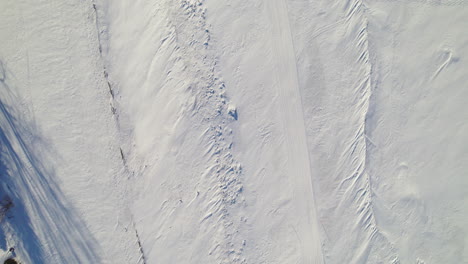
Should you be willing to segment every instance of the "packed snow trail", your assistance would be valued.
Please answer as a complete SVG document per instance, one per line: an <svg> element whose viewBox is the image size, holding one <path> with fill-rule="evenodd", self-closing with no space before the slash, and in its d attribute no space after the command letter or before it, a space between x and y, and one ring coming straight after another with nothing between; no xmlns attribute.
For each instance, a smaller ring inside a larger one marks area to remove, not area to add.
<svg viewBox="0 0 468 264"><path fill-rule="evenodd" d="M297 76L296 61L295 54L289 21L288 8L287 4L285 0L274 0L265 2L269 13L272 35L272 43L275 57L274 62L275 74L274 72L275 86L271 88L276 90L279 96L279 106L281 110L281 118L285 143L285 154L287 170L287 175L285 175L293 184L293 196L291 200L297 214L297 222L292 223L296 230L301 230L299 237L301 252L300 254L301 258L300 263L323 263L318 221L316 213L313 188L311 179L312 175L310 168L310 161L306 138L301 98Z"/></svg>

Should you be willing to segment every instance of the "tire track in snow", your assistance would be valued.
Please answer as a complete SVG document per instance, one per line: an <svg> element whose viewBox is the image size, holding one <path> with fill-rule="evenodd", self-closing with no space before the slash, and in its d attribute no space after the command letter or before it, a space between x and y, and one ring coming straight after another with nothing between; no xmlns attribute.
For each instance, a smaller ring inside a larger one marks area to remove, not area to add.
<svg viewBox="0 0 468 264"><path fill-rule="evenodd" d="M267 1L267 4L272 26L273 50L277 56L276 66L277 74L277 88L279 91L279 98L282 108L281 112L287 150L288 166L289 175L295 183L295 191L293 199L296 204L296 210L305 214L298 217L298 222L299 230L306 231L302 235L303 239L299 239L302 255L301 263L324 263L320 239L318 221L315 204L311 175L309 152L307 146L306 134L303 113L294 48L289 19L287 3L283 0Z"/></svg>

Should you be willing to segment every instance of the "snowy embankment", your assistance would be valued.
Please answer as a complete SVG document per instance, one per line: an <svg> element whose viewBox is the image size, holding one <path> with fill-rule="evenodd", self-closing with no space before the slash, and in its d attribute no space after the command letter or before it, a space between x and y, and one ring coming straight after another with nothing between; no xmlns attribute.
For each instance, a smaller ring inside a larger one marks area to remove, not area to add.
<svg viewBox="0 0 468 264"><path fill-rule="evenodd" d="M14 246L16 256L25 263L422 263L468 263L468 183L467 122L468 74L465 60L468 54L468 5L462 1L401 1L293 0L235 1L196 0L128 1L6 1L0 2L0 81L1 199L8 195L14 204L2 221L1 249Z"/></svg>

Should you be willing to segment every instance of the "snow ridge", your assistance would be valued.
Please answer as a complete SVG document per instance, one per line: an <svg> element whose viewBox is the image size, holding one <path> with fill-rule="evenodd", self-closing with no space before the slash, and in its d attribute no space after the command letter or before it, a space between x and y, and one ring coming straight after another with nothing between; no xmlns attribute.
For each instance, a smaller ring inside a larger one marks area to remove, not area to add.
<svg viewBox="0 0 468 264"><path fill-rule="evenodd" d="M341 182L338 189L345 189L345 193L352 195L352 202L357 207L358 219L356 228L363 227L366 232L366 243L362 245L353 259L352 263L363 263L369 260L373 256L371 251L375 250L388 251L385 253L376 255L386 256L388 261L392 263L399 263L399 259L389 241L379 230L375 217L373 206L373 196L370 176L367 171L369 150L368 149L374 145L371 140L367 135L369 128L369 120L372 113L372 79L372 65L369 50L368 21L365 15L366 8L362 0L348 1L345 6L345 20L348 22L350 30L347 32L353 34L357 31L358 35L350 36L360 52L356 62L360 64L359 73L361 78L355 85L355 103L358 107L357 112L360 112L359 122L354 139L349 146L347 151L349 156L353 159L352 164L356 167L355 171L352 175Z"/></svg>
<svg viewBox="0 0 468 264"><path fill-rule="evenodd" d="M204 1L196 0L181 0L180 9L176 9L172 12L179 13L172 16L176 19L175 36L177 45L185 45L184 54L180 58L185 61L186 73L193 76L187 79L200 80L195 83L190 84L188 88L192 94L194 100L189 112L200 123L207 127L201 136L202 144L206 146L204 153L204 158L210 165L202 176L213 183L208 185L209 187L207 198L210 202L206 204L206 214L200 221L200 225L210 226L216 221L218 237L212 243L212 250L208 253L213 256L218 263L246 263L242 256L242 243L235 239L238 227L230 214L230 209L243 202L242 191L243 187L241 181L242 169L240 163L236 161L231 152L232 144L232 131L229 127L229 123L237 119L237 111L229 101L225 94L226 88L217 68L217 57L210 51L211 39L209 26L206 21L206 9L203 5ZM191 67L195 63L197 67Z"/></svg>
<svg viewBox="0 0 468 264"><path fill-rule="evenodd" d="M125 10L124 19L118 15L126 8L114 7L103 19L103 32L112 42L101 44L106 49L104 60L109 61L109 75L114 77L115 83L111 95L112 106L120 106L115 110L121 141L122 157L128 169L134 177L129 184L133 186L134 195L125 195L135 199L134 207L129 203L132 218L125 221L138 228L139 246L146 262L174 261L187 262L207 261L218 263L243 263L243 240L238 238L240 226L244 223L239 215L242 211L243 202L242 167L232 154L233 134L230 124L239 118L237 111L226 95L226 86L218 68L218 59L211 47L213 42L206 18L207 11L203 1L181 0L177 1L162 1L155 3L141 3L130 7L134 13ZM125 31L118 22L127 20L131 15L142 16L141 22L146 26ZM177 256L165 249L171 242L180 245L179 231L191 243ZM114 43L127 43L128 39L119 38L122 33L136 35L125 49L119 50L119 45ZM171 228L183 218L196 228L187 232L183 227ZM142 54L137 48L144 46L151 50L142 60L133 60ZM206 254L198 254L203 259L195 260L190 248L197 251L206 250ZM117 62L120 58L129 65L138 65L126 67ZM161 201L161 207L146 205ZM145 189L137 200L141 189ZM134 67L141 67L136 73ZM143 7L148 12L140 12ZM181 170L177 174L172 170ZM149 185L154 186L146 191Z"/></svg>

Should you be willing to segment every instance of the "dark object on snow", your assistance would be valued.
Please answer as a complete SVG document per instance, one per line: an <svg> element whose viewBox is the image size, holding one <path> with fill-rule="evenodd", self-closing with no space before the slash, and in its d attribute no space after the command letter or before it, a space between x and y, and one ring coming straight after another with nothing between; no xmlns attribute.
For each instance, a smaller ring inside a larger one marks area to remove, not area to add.
<svg viewBox="0 0 468 264"><path fill-rule="evenodd" d="M228 110L228 114L232 117L235 119L233 120L238 120L238 116L237 109L233 106L229 106Z"/></svg>
<svg viewBox="0 0 468 264"><path fill-rule="evenodd" d="M14 205L10 197L8 196L4 196L0 201L0 222L2 221L5 216L6 216L8 212Z"/></svg>
<svg viewBox="0 0 468 264"><path fill-rule="evenodd" d="M9 258L11 259L7 259L4 263L5 264L18 264L18 263L15 259Z"/></svg>
<svg viewBox="0 0 468 264"><path fill-rule="evenodd" d="M9 251L13 253L14 252L14 248L12 247L8 249L10 250Z"/></svg>

